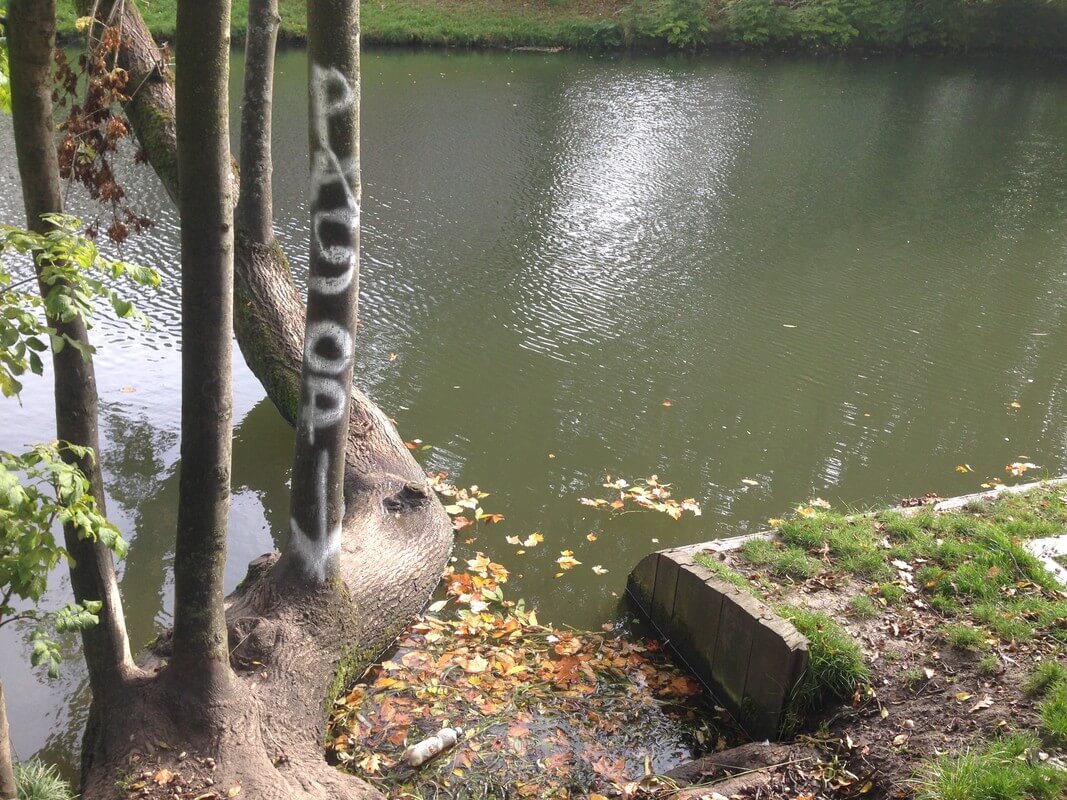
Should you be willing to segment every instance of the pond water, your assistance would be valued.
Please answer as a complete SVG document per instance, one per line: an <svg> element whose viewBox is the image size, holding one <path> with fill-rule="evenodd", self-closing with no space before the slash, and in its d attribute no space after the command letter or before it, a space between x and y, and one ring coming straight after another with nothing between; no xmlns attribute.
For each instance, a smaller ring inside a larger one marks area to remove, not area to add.
<svg viewBox="0 0 1067 800"><path fill-rule="evenodd" d="M945 495L969 492L1022 456L1056 474L1067 464L1067 159L1067 78L1058 65L941 58L707 58L372 51L364 57L364 253L358 381L397 421L403 435L433 445L419 456L427 467L492 492L482 505L507 521L459 536L458 556L487 552L514 571L508 587L555 623L594 628L617 618L627 571L650 549L745 532L815 494L846 507L932 491ZM161 269L165 287L140 301L155 323L147 333L104 321L95 330L110 513L133 544L121 575L132 639L138 646L169 620L178 462L179 393L178 242L175 214L153 177L144 169L125 173L135 203L157 222L150 233L127 244L125 255ZM238 357L229 588L285 528L292 435ZM0 633L0 661L19 755L72 761L85 712L85 676L73 644L61 680L49 682L26 666L27 629ZM279 56L275 129L277 230L300 272L307 266L305 55L290 50ZM600 494L607 474L633 479L655 474L704 506L703 516L676 521L655 512L609 517L578 502ZM0 448L52 437L49 379L29 381L21 403L3 403ZM22 220L9 119L0 122L0 221ZM503 537L536 532L546 540L519 557ZM583 563L558 579L555 559L565 548ZM46 602L60 605L67 590L61 569ZM91 214L74 196L73 211Z"/></svg>

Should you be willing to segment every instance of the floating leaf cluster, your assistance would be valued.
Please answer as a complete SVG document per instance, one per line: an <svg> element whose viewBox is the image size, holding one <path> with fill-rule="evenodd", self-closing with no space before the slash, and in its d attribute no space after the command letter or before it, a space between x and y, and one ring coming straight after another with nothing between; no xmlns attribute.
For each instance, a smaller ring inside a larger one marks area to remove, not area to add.
<svg viewBox="0 0 1067 800"><path fill-rule="evenodd" d="M579 498L581 504L597 508L606 508L618 513L630 510L651 510L664 513L676 520L680 519L685 511L697 516L702 514L700 504L692 497L679 501L671 497L670 484L660 483L657 475L653 475L631 483L624 479L610 480L602 486L613 491L613 496L606 498Z"/></svg>
<svg viewBox="0 0 1067 800"><path fill-rule="evenodd" d="M445 502L445 510L452 518L453 530L458 531L478 522L497 523L505 519L502 514L485 512L481 507L480 501L489 495L476 485L466 488L457 487L447 481L448 472L440 472L428 474L429 484Z"/></svg>

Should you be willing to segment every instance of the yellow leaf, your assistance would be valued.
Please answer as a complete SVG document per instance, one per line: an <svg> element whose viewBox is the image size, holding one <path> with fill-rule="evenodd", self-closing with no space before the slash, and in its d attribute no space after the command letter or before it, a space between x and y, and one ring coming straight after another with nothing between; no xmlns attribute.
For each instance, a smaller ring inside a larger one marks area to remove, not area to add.
<svg viewBox="0 0 1067 800"><path fill-rule="evenodd" d="M596 565L592 567L592 571L596 574L599 575L607 574L608 570L600 565Z"/></svg>
<svg viewBox="0 0 1067 800"><path fill-rule="evenodd" d="M1014 401L1010 403L1010 407L1013 408L1017 408L1015 409L1021 408L1021 404L1017 401Z"/></svg>
<svg viewBox="0 0 1067 800"><path fill-rule="evenodd" d="M968 464L960 464L955 467L955 470L957 473L964 474L971 472L973 472L973 468Z"/></svg>
<svg viewBox="0 0 1067 800"><path fill-rule="evenodd" d="M559 558L556 559L556 563L564 570L568 570L583 563L573 558L573 552L569 550L563 550Z"/></svg>
<svg viewBox="0 0 1067 800"><path fill-rule="evenodd" d="M76 31L83 32L93 23L93 16L84 16L78 18L75 22Z"/></svg>
<svg viewBox="0 0 1067 800"><path fill-rule="evenodd" d="M596 541L598 537L595 533L591 532L587 534L586 539L591 542Z"/></svg>
<svg viewBox="0 0 1067 800"><path fill-rule="evenodd" d="M227 791L227 797L232 798L236 796L242 792L242 787L238 784L230 787Z"/></svg>

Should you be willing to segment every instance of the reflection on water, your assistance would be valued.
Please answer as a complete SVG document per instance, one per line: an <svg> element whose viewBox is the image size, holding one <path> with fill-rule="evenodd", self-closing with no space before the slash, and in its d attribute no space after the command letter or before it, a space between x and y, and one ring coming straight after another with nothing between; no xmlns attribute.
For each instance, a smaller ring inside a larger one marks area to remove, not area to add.
<svg viewBox="0 0 1067 800"><path fill-rule="evenodd" d="M509 592L529 598L554 622L592 628L617 615L626 572L649 549L747 530L812 494L850 505L932 490L945 495L966 491L1022 454L1056 473L1067 463L1067 369L1064 365L1067 195L1065 79L1041 64L925 59L646 58L371 51L364 59L364 245L359 380L397 421L404 436L432 443L425 465L492 491L485 508L507 514L505 523L465 536L459 554L485 549L514 570ZM151 235L130 241L125 255L161 269L165 288L140 302L155 322L148 334L105 321L96 328L111 515L133 543L120 575L134 645L169 621L172 547L178 485L178 239L174 212L150 174L133 171L130 195L157 223ZM292 436L238 358L229 587L284 527ZM44 746L53 760L72 757L84 714L84 673L72 642L63 678L52 685L29 673L23 655L27 629L0 633L0 664L21 757ZM301 274L306 265L306 133L303 53L290 50L279 57L275 138L277 228ZM597 491L605 473L633 478L654 473L704 504L705 516L679 522L643 513L607 520L576 501ZM21 406L3 404L0 447L10 449L51 435L49 381L30 381ZM20 220L10 125L0 121L0 220ZM543 532L546 543L517 557L503 539ZM554 556L569 548L584 565L555 580ZM68 588L59 569L46 603L61 604ZM952 472L963 460L977 468L978 476Z"/></svg>

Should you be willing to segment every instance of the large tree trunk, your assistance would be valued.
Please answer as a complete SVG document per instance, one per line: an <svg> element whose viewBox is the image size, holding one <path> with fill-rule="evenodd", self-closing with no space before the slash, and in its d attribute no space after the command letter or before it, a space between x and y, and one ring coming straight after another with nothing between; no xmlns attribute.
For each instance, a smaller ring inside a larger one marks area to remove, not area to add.
<svg viewBox="0 0 1067 800"><path fill-rule="evenodd" d="M224 797L227 788L240 783L243 796L262 798L359 798L377 795L368 785L335 771L324 762L322 744L325 718L335 691L389 645L431 594L451 549L453 534L447 517L390 421L363 393L352 387L344 459L344 504L336 580L322 584L279 580L276 554L257 559L239 590L226 601L231 661L237 680L231 690L211 705L178 702L153 679L126 682L122 698L97 706L83 794L88 798L111 796L116 778L150 765L165 765L192 782L209 776ZM242 354L285 419L295 425L301 391L305 309L279 244L260 227L245 226L239 213L235 258L235 327ZM172 79L159 62L134 0L125 0L121 8L122 40L119 61L130 73L130 86L151 86L151 91L138 91L127 105L127 116L168 192L178 195ZM147 656L147 666L161 666L172 652L167 640ZM96 12L106 19L114 2L103 1ZM266 3L252 3L250 13L261 13ZM94 3L77 0L86 14ZM260 81L258 91L269 94L269 86Z"/></svg>
<svg viewBox="0 0 1067 800"><path fill-rule="evenodd" d="M41 215L63 212L63 205L55 147L52 101L52 74L56 8L54 0L12 0L8 10L11 100L16 152L28 227L37 232L48 232L52 227ZM135 674L127 637L112 555L102 543L81 539L73 526L65 527L65 546L73 558L70 569L73 594L78 601L97 600L103 601L99 624L82 633L90 682L94 693L105 698L115 684ZM92 360L69 345L58 352L52 349L57 438L99 453L97 392ZM63 458L77 465L89 480L98 508L105 514L106 504L98 456L77 459L67 450ZM49 323L70 339L89 345L85 324L79 317L67 323L50 318ZM42 295L52 288L41 284Z"/></svg>
<svg viewBox="0 0 1067 800"><path fill-rule="evenodd" d="M175 614L172 661L167 674L186 691L194 689L209 698L231 686L223 595L229 512L232 441L233 229L228 113L230 0L179 0L177 16L177 39L180 74L176 97L182 277L182 350L181 467L175 560Z"/></svg>

